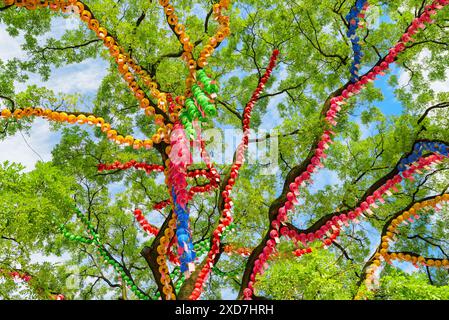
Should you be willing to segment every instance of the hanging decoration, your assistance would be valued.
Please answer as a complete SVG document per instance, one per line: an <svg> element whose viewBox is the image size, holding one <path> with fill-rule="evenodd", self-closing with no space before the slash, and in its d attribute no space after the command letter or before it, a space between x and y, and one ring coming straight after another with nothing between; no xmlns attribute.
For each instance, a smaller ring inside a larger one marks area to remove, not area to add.
<svg viewBox="0 0 449 320"><path fill-rule="evenodd" d="M357 0L355 5L350 11L346 18L349 24L347 35L351 42L354 55L353 61L351 65L350 71L351 75L351 82L353 83L359 80L358 72L360 68L361 60L363 56L362 48L360 42L360 38L357 34L357 30L363 26L362 21L364 17L369 4L367 0Z"/></svg>
<svg viewBox="0 0 449 320"><path fill-rule="evenodd" d="M423 214L432 214L441 210L443 206L449 204L449 194L444 194L435 196L421 202L414 203L410 208L393 217L385 227L381 237L381 242L378 249L371 260L365 271L365 279L364 283L367 290L372 291L376 288L378 280L376 274L383 261L390 264L396 260L410 262L417 268L421 265L422 266L441 268L449 268L449 260L438 258L427 258L421 255L408 252L392 252L389 250L396 240L399 233L398 228L404 225L410 225L416 222L421 218ZM426 150L431 150L434 152L439 152L442 146L444 150L446 146L437 142L433 143L429 142L420 142L415 145L415 151L419 150L422 146L427 147ZM354 299L366 299L365 291L359 290ZM415 155L411 155L411 160L417 160ZM404 163L409 162L406 159ZM421 153L417 151L417 154Z"/></svg>
<svg viewBox="0 0 449 320"><path fill-rule="evenodd" d="M89 236L87 237L76 235L67 230L66 226L63 224L60 226L62 234L69 240L78 242L82 244L91 244L95 246L95 251L100 258L102 260L113 268L116 272L121 280L139 299L144 300L150 300L150 297L140 290L134 282L130 276L128 271L124 269L120 263L109 254L100 240L100 237L95 228L89 220L79 209L75 207L74 210L78 219L82 222Z"/></svg>
<svg viewBox="0 0 449 320"><path fill-rule="evenodd" d="M161 142L161 140L144 140L136 139L132 136L128 135L124 136L120 134L115 130L111 129L111 125L105 121L102 117L97 117L93 115L87 115L80 113L57 112L50 109L37 108L27 107L29 108L11 110L7 109L3 109L0 114L3 119L13 118L17 120L27 117L39 117L51 121L72 124L78 124L80 125L85 124L98 127L108 138L110 140L120 145L129 146L136 150L142 148L151 149L153 145Z"/></svg>
<svg viewBox="0 0 449 320"><path fill-rule="evenodd" d="M213 265L220 246L222 234L226 227L230 225L233 221L231 211L233 204L230 194L237 178L239 170L244 162L244 156L248 147L249 139L251 113L253 108L265 86L275 66L279 53L278 49L274 50L270 59L270 62L265 72L251 98L244 110L243 121L243 136L242 141L238 147L236 153L236 160L231 167L231 171L226 185L222 194L224 205L224 209L222 212L222 216L220 219L220 223L213 233L212 246L208 254L207 261L200 274L195 284L195 288L189 298L194 301L199 298L205 283Z"/></svg>
<svg viewBox="0 0 449 320"><path fill-rule="evenodd" d="M196 136L196 132L194 128L194 124L196 121L207 122L209 118L216 116L217 112L214 100L217 96L218 88L217 84L208 77L203 69L197 71L198 82L192 86L193 97L187 98L185 102L185 106L186 108L181 111L179 118L186 131L187 135L192 139Z"/></svg>

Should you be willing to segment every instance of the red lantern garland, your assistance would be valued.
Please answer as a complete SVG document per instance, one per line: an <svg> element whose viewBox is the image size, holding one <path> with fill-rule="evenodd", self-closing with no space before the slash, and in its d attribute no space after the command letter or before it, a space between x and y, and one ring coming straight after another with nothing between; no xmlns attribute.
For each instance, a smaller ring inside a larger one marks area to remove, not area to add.
<svg viewBox="0 0 449 320"><path fill-rule="evenodd" d="M384 203L383 195L392 195L391 191L398 192L397 185L405 179L399 174L387 181L384 185L379 188L356 208L346 214L336 215L318 230L307 234L301 232L300 234L293 230L289 230L285 235L306 246L310 242L321 239L323 235L332 232L331 236L322 243L324 247L329 247L339 234L341 227L349 221L355 221L360 216L373 214L371 208L377 208L376 200L380 203ZM268 240L266 246L258 257L259 262L255 263L248 287L244 290L245 299L250 299L249 292L252 296L254 282L257 274L262 274L266 267L266 263L270 255L275 249L276 242L279 242L279 235L275 228L270 231L270 239ZM422 174L422 170L430 170L431 165L441 162L444 158L442 155L432 155L421 159L415 164L410 167L404 175L406 179L413 180L413 174L419 173ZM309 248L297 250L293 254L300 256L307 252Z"/></svg>
<svg viewBox="0 0 449 320"><path fill-rule="evenodd" d="M138 169L145 170L148 174L152 172L163 172L164 170L164 166L155 164L149 164L141 162L138 162L134 160L132 160L125 163L120 163L122 162L116 161L111 164L99 164L98 167L98 171L100 172L104 171L119 170L126 170L132 168Z"/></svg>
<svg viewBox="0 0 449 320"><path fill-rule="evenodd" d="M150 235L152 235L157 236L157 235L159 231L157 227L149 223L145 217L140 209L135 209L134 211L134 215L136 219L143 229Z"/></svg>
<svg viewBox="0 0 449 320"><path fill-rule="evenodd" d="M332 235L328 238L333 241L338 237L341 227L349 221L357 221L358 217L365 215L371 216L373 213L372 209L377 207L385 202L384 197L392 195L392 192L398 192L397 186L405 179L399 174L397 174L383 185L366 198L359 206L345 214L335 215L324 225L319 230L307 234L303 233L298 233L294 230L289 230L287 237L291 238L297 242L301 242L305 246L310 242L321 238L326 234L332 233ZM439 163L446 157L439 155L430 155L430 156L422 158L415 164L410 167L405 175L407 179L412 180L414 179L413 174L422 174L424 170L431 170L431 165ZM323 245L328 246L332 244L328 241L324 241Z"/></svg>
<svg viewBox="0 0 449 320"><path fill-rule="evenodd" d="M258 86L244 110L243 117L243 129L244 135L242 141L237 150L236 160L231 167L231 173L224 190L222 193L224 204L223 214L220 220L220 223L213 233L212 246L208 254L206 263L200 273L195 284L195 288L189 298L192 300L197 300L200 296L205 282L213 267L216 254L218 254L221 240L221 236L224 230L232 221L231 211L233 204L230 195L238 175L239 170L244 162L244 154L248 146L251 114L253 108L265 86L275 66L277 57L280 53L276 48L271 56L269 66L268 66L264 75L260 80Z"/></svg>
<svg viewBox="0 0 449 320"><path fill-rule="evenodd" d="M13 271L9 271L1 269L0 270L0 274L7 275L16 280L20 280L25 282L28 283L32 280L32 276L27 273L23 272ZM65 296L62 294L57 294L55 295L49 295L50 300L65 300Z"/></svg>

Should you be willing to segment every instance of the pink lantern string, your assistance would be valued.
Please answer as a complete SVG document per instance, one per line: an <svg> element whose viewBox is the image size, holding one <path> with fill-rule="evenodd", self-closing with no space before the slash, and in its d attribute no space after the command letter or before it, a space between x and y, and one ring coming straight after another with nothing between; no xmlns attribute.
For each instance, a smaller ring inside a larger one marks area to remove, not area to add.
<svg viewBox="0 0 449 320"><path fill-rule="evenodd" d="M134 160L133 160L123 163L116 161L111 164L99 164L97 167L99 172L105 171L118 170L127 170L131 168L140 169L146 171L148 174L152 172L163 172L164 170L164 166L155 164L149 164L141 162L138 162Z"/></svg>
<svg viewBox="0 0 449 320"><path fill-rule="evenodd" d="M11 277L12 279L22 281L28 283L30 283L32 279L32 276L27 273L23 272L15 271L11 271L0 269L0 274L6 275ZM53 300L65 300L65 296L62 294L57 294L55 295L49 295L49 298Z"/></svg>
<svg viewBox="0 0 449 320"><path fill-rule="evenodd" d="M243 125L243 136L242 141L238 147L237 150L236 160L231 167L230 177L228 180L222 195L224 203L224 209L218 227L214 230L212 240L212 245L207 257L207 260L197 279L194 289L189 298L191 300L197 300L200 296L202 292L204 284L208 277L214 264L215 257L219 253L222 234L226 227L232 223L232 216L231 211L233 204L230 194L237 178L239 170L244 162L244 154L248 147L250 130L250 125L251 113L253 108L265 86L276 64L276 60L280 52L276 49L271 56L269 65L266 70L264 75L260 80L258 86L244 110L242 123Z"/></svg>

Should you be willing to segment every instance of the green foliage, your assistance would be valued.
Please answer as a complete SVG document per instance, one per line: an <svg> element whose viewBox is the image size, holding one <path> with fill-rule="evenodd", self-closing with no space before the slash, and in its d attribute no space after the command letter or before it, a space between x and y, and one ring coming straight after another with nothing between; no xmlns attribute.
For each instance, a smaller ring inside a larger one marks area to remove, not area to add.
<svg viewBox="0 0 449 320"><path fill-rule="evenodd" d="M375 293L375 298L384 300L449 300L449 295L448 286L435 286L428 283L428 279L425 274L419 273L406 274L400 270L394 269L389 274L382 277L380 283L380 288Z"/></svg>
<svg viewBox="0 0 449 320"><path fill-rule="evenodd" d="M271 267L261 278L256 287L256 294L262 293L262 297L266 294L274 299L295 300L343 300L352 299L352 293L355 288L355 282L356 278L349 265L342 265L336 264L335 256L327 250L316 250L309 254L305 255L298 259L283 259L275 260Z"/></svg>

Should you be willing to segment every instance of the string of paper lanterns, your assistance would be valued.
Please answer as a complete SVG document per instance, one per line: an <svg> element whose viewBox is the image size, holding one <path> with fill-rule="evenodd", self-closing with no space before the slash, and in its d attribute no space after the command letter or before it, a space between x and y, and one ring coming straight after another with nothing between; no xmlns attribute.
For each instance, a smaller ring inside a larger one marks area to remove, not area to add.
<svg viewBox="0 0 449 320"><path fill-rule="evenodd" d="M431 199L416 203L409 209L403 212L394 218L387 227L387 231L381 240L382 240L379 251L386 261L398 259L411 262L415 265L420 262L423 265L440 267L442 265L439 261L436 265L432 259L427 259L422 256L412 256L408 254L403 255L403 254L390 253L388 249L396 239L397 232L397 228L402 225L411 224L417 221L420 217L419 212L432 214L437 211L441 210L441 204L449 202L449 194L444 194ZM448 260L445 261L443 266L448 266Z"/></svg>
<svg viewBox="0 0 449 320"><path fill-rule="evenodd" d="M165 258L168 253L169 247L173 237L174 237L177 223L177 217L175 212L173 212L170 219L168 223L168 228L165 229L164 233L161 237L158 244L157 249L158 256L156 262L158 265L158 270L160 274L160 281L163 285L163 292L165 299L170 300L175 300L176 298L175 294L171 285L171 280L168 267ZM171 199L171 203L173 203L173 199Z"/></svg>
<svg viewBox="0 0 449 320"><path fill-rule="evenodd" d="M155 123L163 128L168 129L165 125L165 119L164 114L167 110L167 106L166 95L157 89L157 83L151 79L147 71L142 68L110 34L106 28L100 24L98 20L93 17L93 14L83 2L74 0L57 1L53 2L51 1L29 0L25 1L21 0L4 0L6 5L15 5L18 7L24 7L29 10L34 10L40 8L48 7L53 11L59 11L75 13L79 15L81 20L85 22L89 29L95 32L98 38L104 42L105 47L109 49L110 54L115 60L118 66L118 71L126 82L143 109L148 116L154 116ZM150 101L137 82L133 72L139 75L145 84L150 90L151 94L157 101L157 109L152 106Z"/></svg>
<svg viewBox="0 0 449 320"><path fill-rule="evenodd" d="M127 170L131 168L132 167L136 169L140 169L146 171L147 175L148 174L152 172L163 172L164 170L164 166L155 164L149 164L142 162L138 162L134 160L130 160L130 161L123 163L116 161L114 163L110 164L104 164L102 163L98 165L98 171L100 172L104 171L119 170Z"/></svg>
<svg viewBox="0 0 449 320"><path fill-rule="evenodd" d="M405 225L414 223L422 217L418 214L421 212L431 214L442 209L441 204L448 203L449 201L449 194L443 194L421 202L416 203L409 209L401 213L392 219L386 227L386 231L382 232L381 242L377 251L373 257L371 262L365 271L365 279L364 283L367 289L371 291L374 289L377 280L376 275L377 270L381 266L381 262L384 261L391 264L393 260L400 260L410 262L416 267L420 264L424 266L443 268L449 268L449 260L445 259L427 258L421 255L403 252L390 252L389 249L396 239L399 233L397 229L402 225ZM361 299L366 297L360 289L354 299Z"/></svg>
<svg viewBox="0 0 449 320"><path fill-rule="evenodd" d="M112 129L110 124L106 122L102 117L97 117L93 115L75 114L68 112L60 112L49 109L27 107L23 109L19 108L14 110L4 109L0 112L1 118L7 119L12 118L19 120L25 117L40 117L49 121L72 124L87 124L87 125L99 127L103 133L105 133L108 139L120 145L129 146L136 150L141 148L152 149L153 144L160 143L160 140L144 140L136 139L132 136L128 135L124 136L118 133L116 130Z"/></svg>
<svg viewBox="0 0 449 320"><path fill-rule="evenodd" d="M405 175L408 178L404 178L400 173L389 179L380 187L374 191L372 195L367 196L360 204L359 206L345 214L335 215L330 219L321 227L317 231L308 233L298 233L294 230L289 230L288 235L285 232L285 235L293 239L297 242L301 242L305 246L309 243L323 238L323 236L332 233L329 237L330 238L323 241L323 246L329 246L338 237L341 227L351 221L357 221L358 218L362 216L370 216L374 214L373 210L385 203L385 197L394 195L392 192L398 192L398 185L405 179L414 180L413 174L421 174L425 171L431 170L432 166L439 163L443 160L443 156L439 155L431 155L424 158L420 158L417 162L410 167ZM282 227L281 229L288 227Z"/></svg>
<svg viewBox="0 0 449 320"><path fill-rule="evenodd" d="M224 209L220 219L220 223L213 233L212 244L211 248L208 254L207 261L196 281L195 288L188 299L195 300L200 297L205 282L214 264L215 257L219 250L222 234L225 228L233 221L231 211L233 204L230 194L237 178L240 169L244 161L244 155L249 143L249 136L251 113L253 108L265 86L275 66L279 53L278 49L274 50L270 59L270 62L265 72L251 98L244 110L242 123L244 135L241 142L236 151L236 160L231 167L230 178L229 178L222 194L224 205Z"/></svg>
<svg viewBox="0 0 449 320"><path fill-rule="evenodd" d="M207 60L213 53L218 44L222 42L231 34L230 27L230 17L222 14L223 10L229 10L231 2L230 0L220 0L219 3L214 4L212 9L212 13L215 20L219 22L219 27L216 32L214 36L209 38L208 43L202 50L198 59L197 64L199 68L204 68L207 64Z"/></svg>
<svg viewBox="0 0 449 320"><path fill-rule="evenodd" d="M355 82L359 79L358 74L360 67L361 59L363 56L362 48L360 44L360 39L357 33L358 28L363 26L362 21L364 17L364 13L367 9L369 5L368 1L364 0L357 0L355 5L346 17L349 24L347 35L351 42L354 55L353 61L351 65L350 71L351 75L351 82Z"/></svg>
<svg viewBox="0 0 449 320"><path fill-rule="evenodd" d="M192 86L192 90L193 96L186 99L185 104L185 108L180 113L179 118L187 134L190 138L194 138L196 134L194 127L195 121L207 122L209 118L217 115L217 112L214 100L218 91L218 87L215 82L210 79L202 69L197 72L198 83Z"/></svg>
<svg viewBox="0 0 449 320"><path fill-rule="evenodd" d="M144 300L149 300L150 297L138 289L138 288L134 282L131 278L126 272L124 268L114 259L109 254L105 249L104 246L100 240L100 235L96 232L94 227L87 217L77 208L75 206L74 210L78 219L82 222L86 229L89 235L88 238L82 236L76 235L68 231L65 225L63 224L60 226L62 234L69 240L78 242L84 244L93 244L96 248L96 252L101 259L106 263L113 267L113 269L118 273L119 277L139 299Z"/></svg>
<svg viewBox="0 0 449 320"><path fill-rule="evenodd" d="M230 30L229 17L222 15L222 10L229 8L230 2L229 0L222 0L213 6L213 14L215 19L219 22L220 26L216 34L210 38L207 45L203 48L197 62L194 58L192 53L195 47L191 40L190 36L187 34L185 26L179 22L178 16L175 13L175 8L171 5L169 0L159 0L160 5L163 7L166 15L168 24L177 36L179 41L183 47L182 59L185 61L189 70L189 74L186 79L186 92L185 94L188 98L191 94L191 88L195 81L195 73L198 68L203 68L207 63L208 56L211 56L214 50L220 42L224 41L225 38L230 35Z"/></svg>
<svg viewBox="0 0 449 320"><path fill-rule="evenodd" d="M173 207L177 217L177 223L176 234L178 242L178 253L180 257L181 267L181 272L183 272L188 279L190 273L195 270L194 264L195 256L191 235L189 221L189 211L187 205L189 198L187 190L187 182L186 178L187 174L187 167L192 161L190 152L188 147L188 143L181 123L175 123L171 138L170 158L168 161L168 183L173 201Z"/></svg>

